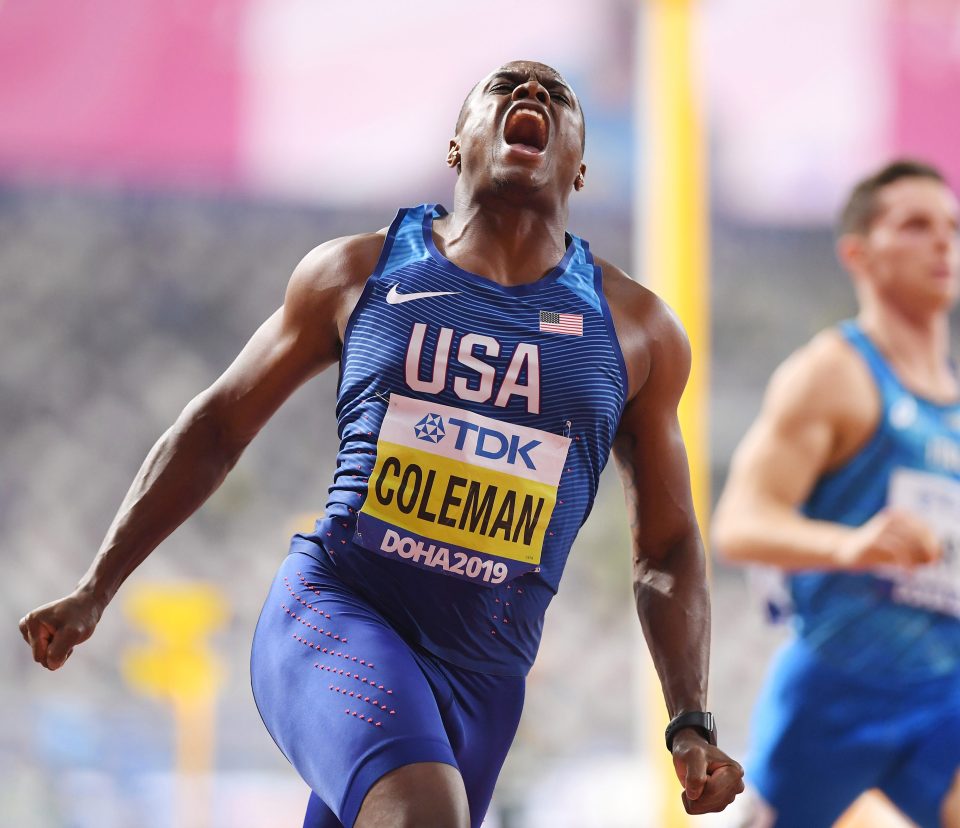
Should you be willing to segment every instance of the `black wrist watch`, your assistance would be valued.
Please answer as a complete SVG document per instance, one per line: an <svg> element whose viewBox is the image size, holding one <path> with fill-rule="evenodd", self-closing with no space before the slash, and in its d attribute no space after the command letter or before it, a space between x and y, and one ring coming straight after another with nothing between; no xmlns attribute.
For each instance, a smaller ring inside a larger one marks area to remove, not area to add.
<svg viewBox="0 0 960 828"><path fill-rule="evenodd" d="M716 746L717 742L717 735L714 717L712 713L704 711L692 711L678 714L670 722L667 726L665 732L666 747L671 753L675 734L683 729L690 728L698 730L711 745Z"/></svg>

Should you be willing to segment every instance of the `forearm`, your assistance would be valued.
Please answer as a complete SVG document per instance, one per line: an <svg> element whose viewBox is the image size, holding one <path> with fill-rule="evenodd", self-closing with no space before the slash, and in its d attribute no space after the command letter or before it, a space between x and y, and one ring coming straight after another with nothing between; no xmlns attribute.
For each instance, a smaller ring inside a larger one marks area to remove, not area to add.
<svg viewBox="0 0 960 828"><path fill-rule="evenodd" d="M78 589L95 595L101 607L105 607L123 582L156 547L203 504L222 482L241 454L246 443L228 439L223 429L199 401L194 400L152 448L137 474L108 530L96 557L78 585Z"/></svg>
<svg viewBox="0 0 960 828"><path fill-rule="evenodd" d="M681 712L706 709L710 645L710 599L706 579L704 555L698 534L694 532L668 549L664 554L652 557L639 550L634 559L634 588L637 610L647 643L660 680L667 708L671 717Z"/></svg>
<svg viewBox="0 0 960 828"><path fill-rule="evenodd" d="M791 508L767 505L724 508L722 503L717 512L713 527L713 539L716 549L726 560L736 563L755 563L773 565L786 570L825 569L836 569L845 567L840 552L852 533L852 528L837 523L810 519Z"/></svg>

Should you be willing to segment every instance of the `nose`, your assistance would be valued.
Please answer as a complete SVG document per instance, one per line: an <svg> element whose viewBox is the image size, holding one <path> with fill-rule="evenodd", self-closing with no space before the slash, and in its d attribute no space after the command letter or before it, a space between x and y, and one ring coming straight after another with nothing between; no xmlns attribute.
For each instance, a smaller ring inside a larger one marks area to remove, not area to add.
<svg viewBox="0 0 960 828"><path fill-rule="evenodd" d="M941 250L947 250L956 249L960 240L960 236L958 236L957 228L951 224L945 224L937 228L936 239L937 248Z"/></svg>
<svg viewBox="0 0 960 828"><path fill-rule="evenodd" d="M535 77L531 77L528 81L517 86L514 90L512 96L512 100L521 100L533 98L545 105L549 103L550 97L546 89L539 83Z"/></svg>

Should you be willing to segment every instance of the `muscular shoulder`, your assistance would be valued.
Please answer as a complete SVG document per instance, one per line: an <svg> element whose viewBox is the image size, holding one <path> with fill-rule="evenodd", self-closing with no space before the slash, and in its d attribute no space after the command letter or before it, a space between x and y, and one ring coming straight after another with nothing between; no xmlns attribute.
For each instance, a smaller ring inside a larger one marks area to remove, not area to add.
<svg viewBox="0 0 960 828"><path fill-rule="evenodd" d="M295 269L289 283L285 300L286 313L313 317L319 313L320 318L326 318L335 323L337 330L341 334L366 282L376 267L387 233L382 230L377 232L341 237L326 242L314 248L300 262Z"/></svg>
<svg viewBox="0 0 960 828"><path fill-rule="evenodd" d="M812 340L789 356L772 375L764 400L763 414L787 430L811 422L820 422L829 428L833 436L830 466L842 462L854 453L869 437L877 425L880 411L879 394L863 359L837 330L829 329L816 335Z"/></svg>
<svg viewBox="0 0 960 828"><path fill-rule="evenodd" d="M375 268L385 239L385 231L341 237L331 240L317 246L304 256L294 271L292 279L298 286L306 290L348 289L358 283L362 285Z"/></svg>
<svg viewBox="0 0 960 828"><path fill-rule="evenodd" d="M868 369L862 359L836 329L829 329L819 333L811 340L788 357L776 370L771 379L768 395L827 414L840 414L869 396L873 386Z"/></svg>
<svg viewBox="0 0 960 828"><path fill-rule="evenodd" d="M629 398L634 398L638 392L652 381L659 381L668 373L673 384L678 384L681 391L686 382L690 367L690 350L687 337L679 320L666 303L650 290L632 279L623 270L597 257L597 264L602 268L604 294L610 309L619 343L626 363L629 385Z"/></svg>

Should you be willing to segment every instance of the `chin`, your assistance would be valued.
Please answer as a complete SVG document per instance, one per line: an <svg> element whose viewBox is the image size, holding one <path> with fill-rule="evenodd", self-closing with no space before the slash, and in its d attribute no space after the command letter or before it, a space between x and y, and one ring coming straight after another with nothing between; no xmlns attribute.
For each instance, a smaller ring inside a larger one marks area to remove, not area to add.
<svg viewBox="0 0 960 828"><path fill-rule="evenodd" d="M493 176L494 189L499 194L505 194L512 191L531 195L542 192L547 187L547 182L543 181L540 176L534 175L532 170L503 170Z"/></svg>
<svg viewBox="0 0 960 828"><path fill-rule="evenodd" d="M951 292L936 293L927 296L924 304L929 311L935 313L951 311L957 305L958 295L956 291L949 291Z"/></svg>

